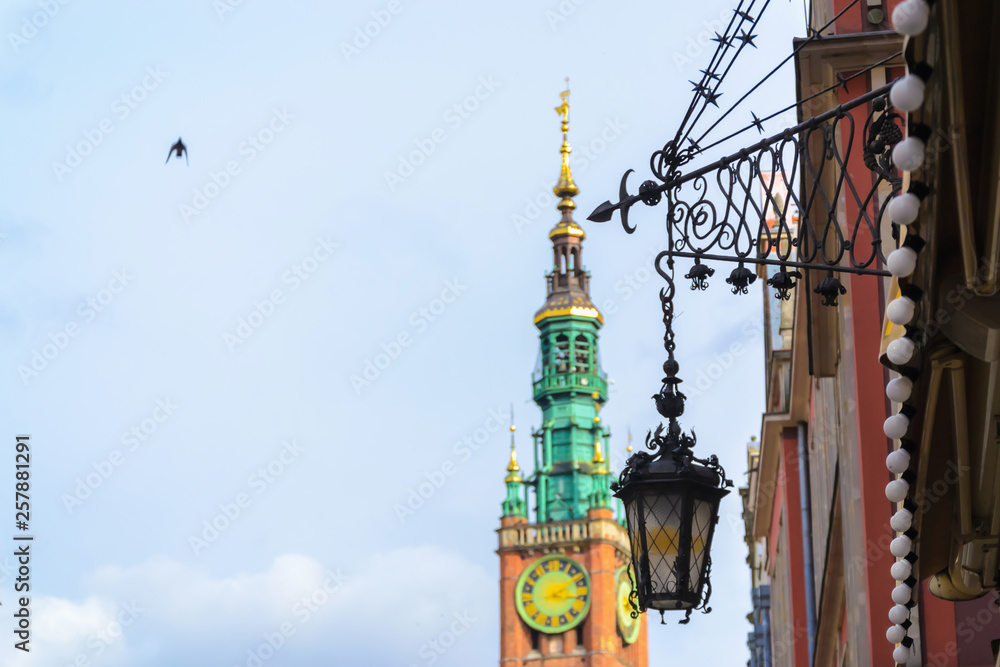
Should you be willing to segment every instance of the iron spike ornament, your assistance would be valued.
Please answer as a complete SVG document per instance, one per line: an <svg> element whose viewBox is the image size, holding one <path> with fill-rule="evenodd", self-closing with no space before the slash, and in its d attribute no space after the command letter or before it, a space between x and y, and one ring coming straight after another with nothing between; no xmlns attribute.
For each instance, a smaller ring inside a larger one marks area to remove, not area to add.
<svg viewBox="0 0 1000 667"><path fill-rule="evenodd" d="M734 294L746 294L756 275L744 265L773 265L780 271L767 280L779 299L788 299L804 269L821 270L827 277L815 291L826 305L837 305L837 296L846 293L834 272L886 276L880 226L889 198L878 193L886 183L894 196L903 182L891 162L891 150L902 138L902 116L893 109L888 98L891 83L700 168L683 173L681 169L700 153L696 146L683 147L671 141L651 155L650 168L656 179L643 181L636 194L629 194L628 179L634 170L628 169L621 178L618 203L607 201L599 205L588 218L595 222L609 222L617 210L626 233L632 234L636 228L629 220L630 209L639 202L652 207L666 199L666 223L671 239L668 251L674 256L696 261L691 278L696 289L704 289L708 261L736 262L738 266L727 280ZM869 180L852 179L846 166L858 152L873 174ZM856 213L843 223L839 199L847 200ZM755 115L753 127L762 128L761 120Z"/></svg>
<svg viewBox="0 0 1000 667"><path fill-rule="evenodd" d="M617 482L611 485L614 493L624 504L632 556L631 569L635 591L633 599L637 612L654 609L664 612L668 610L681 610L686 612L680 623L687 623L694 610L709 612L711 559L710 549L718 517L719 503L733 485L716 457L697 458L691 449L697 444L694 432L683 433L678 421L684 410L685 395L680 391L679 366L674 357L673 306L674 289L672 257L665 251L656 258L655 268L667 283L660 293L665 330L664 343L668 358L663 367L665 375L659 392L653 396L657 411L668 421L647 434L645 445L650 452L638 451L629 458ZM660 268L665 257L669 270Z"/></svg>

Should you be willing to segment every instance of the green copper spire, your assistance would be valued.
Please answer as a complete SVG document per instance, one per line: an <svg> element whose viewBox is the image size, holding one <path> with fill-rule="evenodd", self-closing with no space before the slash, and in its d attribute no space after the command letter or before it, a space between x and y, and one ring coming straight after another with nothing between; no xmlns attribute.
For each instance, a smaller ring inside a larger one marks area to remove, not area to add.
<svg viewBox="0 0 1000 667"><path fill-rule="evenodd" d="M582 260L583 231L573 219L574 206L565 204L580 191L574 184L569 188L568 164L565 159L556 190L562 199L557 206L561 216L549 234L553 249L553 267L546 277L546 301L535 315L534 322L539 330L540 360L533 375L533 399L543 412L542 426L533 433L538 460L534 474L528 481L536 491L538 523L584 518L590 507L610 507L607 464L603 456L595 457L595 442L607 444L610 433L600 424L599 409L607 400L607 379L600 367L598 348L598 331L603 324L603 317L591 300L589 293L590 274L584 267ZM556 109L563 120L563 159L567 156L567 123L568 105L564 96L564 105Z"/></svg>
<svg viewBox="0 0 1000 667"><path fill-rule="evenodd" d="M510 428L511 434L510 461L506 469L508 473L505 479L507 490L507 495L502 505L503 517L527 517L527 505L524 498L525 494L525 486L520 473L520 468L517 462L515 446L515 432L516 428L513 422L513 407L511 407L511 423Z"/></svg>

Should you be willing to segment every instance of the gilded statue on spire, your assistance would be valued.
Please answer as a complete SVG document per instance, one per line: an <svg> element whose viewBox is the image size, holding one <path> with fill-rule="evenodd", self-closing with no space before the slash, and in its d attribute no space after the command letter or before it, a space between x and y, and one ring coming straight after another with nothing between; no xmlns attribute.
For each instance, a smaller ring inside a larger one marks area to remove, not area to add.
<svg viewBox="0 0 1000 667"><path fill-rule="evenodd" d="M562 155L562 164L559 179L553 190L556 196L562 198L556 208L565 213L573 210L576 206L571 198L577 195L579 191L573 180L569 164L569 156L571 149L568 140L569 118L569 105L568 98L570 93L568 85L569 80L567 76L567 89L561 93L562 103L555 109L562 119L561 127L563 134L563 141L560 151Z"/></svg>

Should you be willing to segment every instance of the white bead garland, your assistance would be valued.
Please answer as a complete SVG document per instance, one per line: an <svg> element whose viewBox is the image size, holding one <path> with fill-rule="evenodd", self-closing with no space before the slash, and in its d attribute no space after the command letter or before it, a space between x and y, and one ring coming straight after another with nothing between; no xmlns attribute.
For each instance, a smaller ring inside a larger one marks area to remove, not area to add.
<svg viewBox="0 0 1000 667"><path fill-rule="evenodd" d="M887 258L887 266L891 274L897 277L909 277L914 271L916 267L917 257L917 253L911 248L905 246L892 251Z"/></svg>
<svg viewBox="0 0 1000 667"><path fill-rule="evenodd" d="M911 394L913 383L908 377L902 376L893 379L888 382L886 389L886 395L892 401L898 403L902 403L908 400Z"/></svg>
<svg viewBox="0 0 1000 667"><path fill-rule="evenodd" d="M888 205L888 211L893 222L904 226L908 226L917 220L921 201L919 197L911 192L906 192L897 195L891 199Z"/></svg>
<svg viewBox="0 0 1000 667"><path fill-rule="evenodd" d="M926 147L924 142L920 139L913 136L909 136L896 144L892 151L892 159L894 165L903 171L914 171L920 168L923 164L925 159Z"/></svg>
<svg viewBox="0 0 1000 667"><path fill-rule="evenodd" d="M898 558L902 558L909 554L912 550L913 545L911 539L905 535L900 535L892 540L890 544L890 553Z"/></svg>
<svg viewBox="0 0 1000 667"><path fill-rule="evenodd" d="M909 420L904 414L897 414L891 416L884 421L884 432L887 437L895 440L903 438L906 434L909 424Z"/></svg>
<svg viewBox="0 0 1000 667"><path fill-rule="evenodd" d="M886 309L887 318L893 323L899 325L905 325L912 321L915 313L916 305L912 299L906 296L901 296L889 302Z"/></svg>
<svg viewBox="0 0 1000 667"><path fill-rule="evenodd" d="M893 530L901 533L909 530L912 524L913 515L910 511L904 508L897 511L890 519L890 525Z"/></svg>
<svg viewBox="0 0 1000 667"><path fill-rule="evenodd" d="M889 609L889 619L892 623L901 624L907 620L909 612L908 608L902 604L898 604Z"/></svg>
<svg viewBox="0 0 1000 667"><path fill-rule="evenodd" d="M901 365L909 362L915 349L915 344L910 338L902 337L891 342L887 347L887 356L892 363Z"/></svg>
<svg viewBox="0 0 1000 667"><path fill-rule="evenodd" d="M927 28L930 10L929 5L923 0L905 0L894 8L892 15L892 24L894 29L901 34L913 37L919 35Z"/></svg>
<svg viewBox="0 0 1000 667"><path fill-rule="evenodd" d="M893 502L902 502L906 497L909 490L909 483L902 479L897 479L889 482L886 487L885 492L887 499Z"/></svg>
<svg viewBox="0 0 1000 667"><path fill-rule="evenodd" d="M923 105L926 84L921 77L914 74L907 74L895 82L890 90L889 98L894 107L903 112L914 112Z"/></svg>
<svg viewBox="0 0 1000 667"><path fill-rule="evenodd" d="M888 470L894 474L901 474L909 468L910 456L906 450L898 449L887 455L886 464Z"/></svg>
<svg viewBox="0 0 1000 667"><path fill-rule="evenodd" d="M890 573L893 579L897 581L903 581L908 578L909 578L912 572L912 567L909 561L905 560L897 560L891 567Z"/></svg>

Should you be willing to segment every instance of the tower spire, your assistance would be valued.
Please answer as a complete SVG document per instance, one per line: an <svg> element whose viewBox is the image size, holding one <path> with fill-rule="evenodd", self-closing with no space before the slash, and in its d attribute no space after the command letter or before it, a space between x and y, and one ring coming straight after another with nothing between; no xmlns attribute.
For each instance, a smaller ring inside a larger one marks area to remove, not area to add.
<svg viewBox="0 0 1000 667"><path fill-rule="evenodd" d="M507 487L507 496L502 505L503 517L527 517L527 505L524 495L525 488L520 472L520 468L517 462L515 446L515 432L516 428L514 424L513 404L511 404L511 419L510 430L511 434L510 455L510 461L506 469L508 473L504 480Z"/></svg>
<svg viewBox="0 0 1000 667"><path fill-rule="evenodd" d="M570 145L568 141L569 117L569 80L567 76L566 80L567 88L560 95L562 99L562 104L554 109L563 117L561 127L563 135L563 141L560 151L562 155L562 162L559 179L553 190L554 194L561 198L557 206L558 210L562 211L565 220L576 205L572 198L577 195L579 191L573 180L569 164Z"/></svg>

